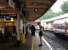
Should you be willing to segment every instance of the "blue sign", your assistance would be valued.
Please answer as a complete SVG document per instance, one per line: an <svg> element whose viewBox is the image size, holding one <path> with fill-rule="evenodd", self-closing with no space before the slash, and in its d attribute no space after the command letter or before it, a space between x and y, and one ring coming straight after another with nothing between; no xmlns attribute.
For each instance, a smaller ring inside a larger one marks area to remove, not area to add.
<svg viewBox="0 0 68 50"><path fill-rule="evenodd" d="M5 16L6 20L10 20L10 16Z"/></svg>

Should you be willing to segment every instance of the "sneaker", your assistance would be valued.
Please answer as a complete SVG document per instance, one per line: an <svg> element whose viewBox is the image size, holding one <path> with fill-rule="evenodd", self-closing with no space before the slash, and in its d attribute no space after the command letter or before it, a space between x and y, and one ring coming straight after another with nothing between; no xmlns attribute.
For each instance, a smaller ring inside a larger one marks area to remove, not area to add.
<svg viewBox="0 0 68 50"><path fill-rule="evenodd" d="M42 44L39 44L39 47L42 47Z"/></svg>

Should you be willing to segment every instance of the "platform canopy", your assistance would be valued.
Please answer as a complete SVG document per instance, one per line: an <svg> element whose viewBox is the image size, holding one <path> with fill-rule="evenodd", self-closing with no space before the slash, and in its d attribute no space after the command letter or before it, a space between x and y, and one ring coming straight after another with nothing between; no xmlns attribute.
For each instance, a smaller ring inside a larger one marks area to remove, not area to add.
<svg viewBox="0 0 68 50"><path fill-rule="evenodd" d="M16 10L13 8L9 6L8 0L0 0L0 15L5 15L16 16Z"/></svg>
<svg viewBox="0 0 68 50"><path fill-rule="evenodd" d="M16 4L15 6L17 6L17 8L21 9L23 15L28 21L33 21L40 17L55 3L56 0L12 0ZM10 6L8 3L9 0L0 0L0 12L4 14L10 14L10 15L13 15L16 14L16 10ZM13 4L13 3L12 3ZM22 8L22 9L21 8Z"/></svg>
<svg viewBox="0 0 68 50"><path fill-rule="evenodd" d="M26 13L25 17L26 17L28 21L33 21L42 16L50 7L54 4L56 0L25 0L25 5L26 3L25 9L25 13Z"/></svg>

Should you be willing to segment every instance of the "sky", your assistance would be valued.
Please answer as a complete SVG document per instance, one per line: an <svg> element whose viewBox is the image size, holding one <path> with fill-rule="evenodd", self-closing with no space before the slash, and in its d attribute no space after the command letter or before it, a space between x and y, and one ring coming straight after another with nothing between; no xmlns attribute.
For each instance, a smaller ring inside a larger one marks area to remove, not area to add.
<svg viewBox="0 0 68 50"><path fill-rule="evenodd" d="M56 3L50 8L54 11L52 12L56 12L63 11L61 9L61 5L66 1L68 0L57 0Z"/></svg>

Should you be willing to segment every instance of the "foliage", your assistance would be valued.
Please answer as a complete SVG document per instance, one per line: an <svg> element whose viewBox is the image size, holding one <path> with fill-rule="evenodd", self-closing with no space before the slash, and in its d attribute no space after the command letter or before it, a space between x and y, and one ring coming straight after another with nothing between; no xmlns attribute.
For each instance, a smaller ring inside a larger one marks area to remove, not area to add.
<svg viewBox="0 0 68 50"><path fill-rule="evenodd" d="M47 19L57 16L63 14L63 12L54 13L56 12L54 12L50 9L49 11L45 13L41 18L40 16L40 20Z"/></svg>
<svg viewBox="0 0 68 50"><path fill-rule="evenodd" d="M63 2L65 3L61 5L61 8L64 13L68 13L68 1L65 1L67 2Z"/></svg>

